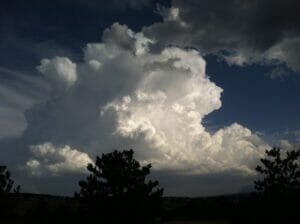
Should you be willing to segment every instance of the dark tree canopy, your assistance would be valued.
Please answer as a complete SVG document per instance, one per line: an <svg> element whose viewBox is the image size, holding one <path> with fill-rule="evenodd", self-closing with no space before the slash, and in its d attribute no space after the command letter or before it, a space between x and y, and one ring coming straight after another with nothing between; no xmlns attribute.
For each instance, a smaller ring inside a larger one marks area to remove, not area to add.
<svg viewBox="0 0 300 224"><path fill-rule="evenodd" d="M266 194L271 195L276 195L278 196L296 188L299 187L300 175L300 168L299 163L300 151L295 150L291 151L286 151L286 154L282 159L281 154L281 148L275 147L270 150L266 150L266 158L261 159L262 166L257 166L256 171L260 173L264 176L262 179L255 181L255 188L260 191Z"/></svg>
<svg viewBox="0 0 300 224"><path fill-rule="evenodd" d="M13 188L14 182L11 178L11 175L9 171L8 171L6 166L0 166L0 194L6 193L10 193L12 190L16 193L19 192L20 186L17 186L14 190Z"/></svg>
<svg viewBox="0 0 300 224"><path fill-rule="evenodd" d="M78 182L81 188L80 193L75 193L75 197L79 198L86 206L88 212L93 213L101 212L103 219L107 214L111 213L115 214L114 217L110 216L105 218L112 220L126 220L132 222L146 222L151 220L158 215L160 209L163 190L164 189L158 188L158 181L146 181L146 176L150 174L151 164L141 166L139 162L134 159L133 154L134 154L133 150L125 150L120 152L116 150L110 153L104 154L100 157L97 156L95 164L88 164L87 168L91 173L86 180Z"/></svg>

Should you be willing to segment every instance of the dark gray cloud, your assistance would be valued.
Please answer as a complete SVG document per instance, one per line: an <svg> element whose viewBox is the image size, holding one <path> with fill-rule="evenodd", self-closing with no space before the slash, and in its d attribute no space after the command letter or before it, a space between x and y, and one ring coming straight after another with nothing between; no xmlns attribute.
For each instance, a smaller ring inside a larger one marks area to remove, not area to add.
<svg viewBox="0 0 300 224"><path fill-rule="evenodd" d="M26 127L26 123L24 115L24 111L28 109L34 104L39 102L47 97L47 93L49 90L49 85L45 82L39 77L30 76L18 71L12 70L5 68L0 67L0 76L1 80L0 87L0 139L7 137L20 136Z"/></svg>
<svg viewBox="0 0 300 224"><path fill-rule="evenodd" d="M300 2L296 0L286 0L265 1L257 0L249 1L243 0L239 1L235 0L224 1L212 0L205 0L201 1L193 0L182 1L178 0L174 0L172 4L172 8L168 10L164 8L161 11L164 18L164 22L155 24L149 27L144 27L144 32L151 37L157 39L159 43L166 45L171 44L188 47L194 47L200 50L203 54L214 53L222 55L225 60L231 64L236 64L240 65L257 62L264 63L285 63L291 69L299 72L300 36Z"/></svg>
<svg viewBox="0 0 300 224"><path fill-rule="evenodd" d="M141 9L145 7L148 7L156 1L154 0L127 0L123 1L115 0L111 0L113 1L108 1L112 8L118 9L121 10L126 10L128 8L137 9Z"/></svg>
<svg viewBox="0 0 300 224"><path fill-rule="evenodd" d="M57 1L49 1L52 2L61 2L72 5L76 4L84 7L91 8L95 8L101 10L105 8L106 9L113 11L121 11L131 9L137 10L141 10L145 8L153 6L155 3L159 1L160 0L88 0L90 1L82 0L58 0L60 1L55 0ZM44 0L44 2L49 2L46 0Z"/></svg>

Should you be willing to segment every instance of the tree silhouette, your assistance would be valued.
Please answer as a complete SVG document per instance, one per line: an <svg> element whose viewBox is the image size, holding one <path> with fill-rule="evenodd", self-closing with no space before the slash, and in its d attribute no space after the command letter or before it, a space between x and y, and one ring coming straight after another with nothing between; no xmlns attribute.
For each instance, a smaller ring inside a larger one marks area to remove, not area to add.
<svg viewBox="0 0 300 224"><path fill-rule="evenodd" d="M10 172L8 171L6 166L0 166L0 194L10 193L12 190L16 193L18 193L20 189L20 188L19 184L14 190L13 188L14 182L11 178Z"/></svg>
<svg viewBox="0 0 300 224"><path fill-rule="evenodd" d="M91 216L98 216L100 211L102 219L111 222L130 221L130 223L144 223L149 222L155 218L160 212L163 189L158 188L158 181L146 181L146 176L150 174L151 163L142 167L140 163L133 158L134 150L125 150L121 152L116 150L106 154L102 154L101 158L97 156L95 164L88 164L87 168L91 173L85 181L80 181L79 184L81 188L80 193L75 193L75 197L79 198L85 207L86 211ZM107 214L115 214L112 216Z"/></svg>
<svg viewBox="0 0 300 224"><path fill-rule="evenodd" d="M260 160L264 167L258 165L256 168L256 171L262 174L265 178L255 181L255 188L260 191L267 195L278 196L286 193L296 187L299 187L300 175L299 159L300 155L300 151L293 150L291 151L286 151L286 155L281 159L281 149L278 147L274 147L272 150L265 150L267 157Z"/></svg>
<svg viewBox="0 0 300 224"><path fill-rule="evenodd" d="M18 202L14 199L16 198L10 197L13 195L9 194L10 192L18 193L20 189L20 186L17 186L14 190L13 188L14 182L11 178L10 172L8 171L6 166L0 166L0 223L11 223L12 220L15 216L15 212L14 210Z"/></svg>

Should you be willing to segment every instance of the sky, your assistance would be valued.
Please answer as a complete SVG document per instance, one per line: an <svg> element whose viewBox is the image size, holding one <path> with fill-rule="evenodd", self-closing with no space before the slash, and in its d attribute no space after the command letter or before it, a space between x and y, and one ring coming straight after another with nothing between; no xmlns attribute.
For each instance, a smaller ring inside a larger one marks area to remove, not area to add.
<svg viewBox="0 0 300 224"><path fill-rule="evenodd" d="M7 165L17 183L21 185L23 192L71 195L78 190L78 181L87 176L86 165L93 162L96 156L117 149L121 150L133 148L137 159L143 164L152 163L151 178L158 179L166 195L181 196L204 196L246 192L253 189L253 181L258 177L254 169L264 155L264 151L276 145L287 151L300 146L300 20L299 15L300 3L296 0L260 0L246 1L188 0L184 1L144 0L89 0L55 0L25 1L11 0L0 2L0 164Z"/></svg>

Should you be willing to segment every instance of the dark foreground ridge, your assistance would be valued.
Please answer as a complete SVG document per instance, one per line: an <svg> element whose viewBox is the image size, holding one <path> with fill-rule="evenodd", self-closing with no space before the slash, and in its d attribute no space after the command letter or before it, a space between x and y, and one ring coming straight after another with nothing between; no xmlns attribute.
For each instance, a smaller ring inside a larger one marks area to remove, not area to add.
<svg viewBox="0 0 300 224"><path fill-rule="evenodd" d="M159 187L159 182L150 180L146 177L150 174L151 164L143 166L133 157L133 150L115 151L97 157L94 164L88 164L87 168L90 173L85 180L79 181L80 191L75 193L73 197L67 197L20 193L20 186L14 187L14 181L10 178L10 173L5 166L0 166L0 223L14 224L33 223L43 223L47 224L60 223L121 223L139 224L144 223L184 223L205 224L230 223L234 224L269 223L288 224L299 223L299 213L300 189L299 180L300 176L299 163L300 151L287 151L283 158L280 149L275 147L271 150L266 150L266 157L261 160L261 164L256 167L256 171L261 174L261 178L253 182L257 191L252 193L210 197L195 198L163 197L163 189Z"/></svg>
<svg viewBox="0 0 300 224"><path fill-rule="evenodd" d="M153 223L225 223L299 223L299 205L300 193L292 195L283 198L271 198L267 199L256 193L249 193L247 194L241 194L210 197L191 198L185 197L163 197L163 211L160 217L156 218ZM80 200L72 197L22 193L15 194L11 193L1 200L1 212L0 223L14 223L18 224L29 223L57 223L65 222L82 223L82 219L88 219L80 210ZM101 217L103 216L102 212L98 210L97 223L114 223L107 221L102 221ZM130 215L133 221L135 219L136 213L133 210ZM120 214L114 214L112 210L110 216L115 216Z"/></svg>

